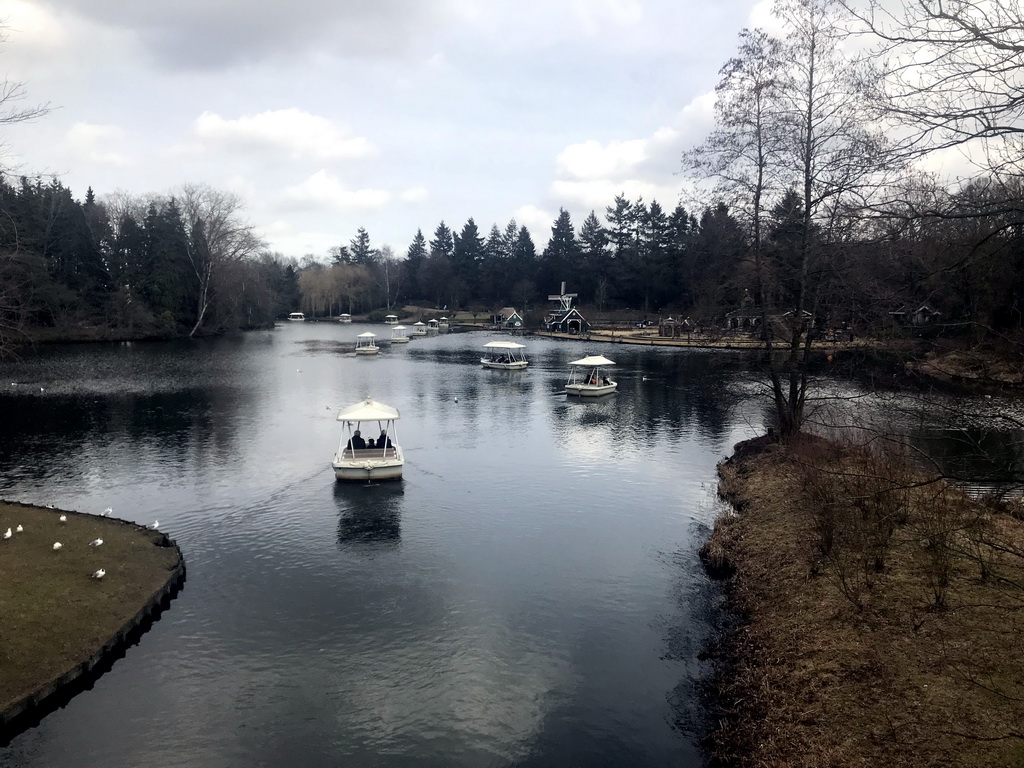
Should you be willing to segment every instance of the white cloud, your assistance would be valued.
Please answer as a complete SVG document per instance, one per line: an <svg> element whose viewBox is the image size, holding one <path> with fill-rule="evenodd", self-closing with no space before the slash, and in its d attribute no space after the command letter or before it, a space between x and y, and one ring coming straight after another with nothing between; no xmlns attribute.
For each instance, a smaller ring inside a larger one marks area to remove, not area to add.
<svg viewBox="0 0 1024 768"><path fill-rule="evenodd" d="M401 193L400 198L403 202L412 203L417 203L425 201L429 197L429 193L427 189L423 187L414 187L405 190Z"/></svg>
<svg viewBox="0 0 1024 768"><path fill-rule="evenodd" d="M550 237L551 227L556 217L556 213L543 210L533 205L525 205L516 209L513 217L520 226L526 226L531 235L538 253L544 248Z"/></svg>
<svg viewBox="0 0 1024 768"><path fill-rule="evenodd" d="M617 179L628 178L629 174L646 158L647 140L635 140L616 142L603 145L596 141L592 140L569 146L555 159L558 176L580 180Z"/></svg>
<svg viewBox="0 0 1024 768"><path fill-rule="evenodd" d="M66 148L72 159L104 165L122 167L132 164L128 155L116 148L125 146L125 133L119 126L93 124L81 122L73 125L67 133L65 141Z"/></svg>
<svg viewBox="0 0 1024 768"><path fill-rule="evenodd" d="M303 208L313 206L339 210L380 208L388 203L391 198L390 192L380 189L367 189L353 190L346 187L336 178L322 169L300 184L287 188L284 193L284 197L290 207Z"/></svg>
<svg viewBox="0 0 1024 768"><path fill-rule="evenodd" d="M210 112L204 112L195 120L193 128L194 136L204 145L233 149L279 150L292 158L307 157L319 160L358 158L372 154L374 147L367 138L347 136L329 120L295 108L288 108L228 119Z"/></svg>

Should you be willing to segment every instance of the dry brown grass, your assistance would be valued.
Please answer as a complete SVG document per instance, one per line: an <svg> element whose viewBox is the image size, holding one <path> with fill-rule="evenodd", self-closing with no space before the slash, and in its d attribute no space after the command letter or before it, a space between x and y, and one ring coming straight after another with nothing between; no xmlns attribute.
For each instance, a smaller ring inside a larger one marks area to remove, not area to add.
<svg viewBox="0 0 1024 768"><path fill-rule="evenodd" d="M3 614L0 624L0 710L25 697L97 652L167 583L169 574L179 563L178 549L164 545L164 535L124 521L68 512L65 524L58 521L61 511L0 502L0 533L21 524L25 530L0 543L0 604ZM101 581L90 577L100 567L107 574ZM102 537L102 546L90 547L88 542ZM64 546L57 552L52 547L57 540Z"/></svg>
<svg viewBox="0 0 1024 768"><path fill-rule="evenodd" d="M742 511L718 522L712 538L738 570L730 591L733 603L748 619L728 642L718 691L724 711L724 727L712 736L711 747L720 764L746 766L1022 766L1024 757L1024 522L1002 511L972 501L939 482L910 487L911 474L893 461L817 443L794 451L772 446L756 455L740 455L720 467L722 492Z"/></svg>

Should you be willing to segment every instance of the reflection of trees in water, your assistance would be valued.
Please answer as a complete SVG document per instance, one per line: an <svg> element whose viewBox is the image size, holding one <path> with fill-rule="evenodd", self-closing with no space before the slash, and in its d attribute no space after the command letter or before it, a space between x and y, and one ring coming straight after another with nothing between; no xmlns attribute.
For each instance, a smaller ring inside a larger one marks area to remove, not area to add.
<svg viewBox="0 0 1024 768"><path fill-rule="evenodd" d="M334 496L339 509L338 544L340 548L361 547L389 549L399 547L401 535L401 509L404 496L404 487L402 481L387 481L378 483L336 482L334 490Z"/></svg>
<svg viewBox="0 0 1024 768"><path fill-rule="evenodd" d="M237 439L235 414L247 405L238 394L191 388L179 391L138 394L16 396L4 404L5 440L0 443L0 465L16 464L30 476L41 478L52 473L52 456L66 456L76 473L87 469L109 439L114 439L122 455L126 447L133 447L135 456L159 454L170 466L184 467L225 460L233 456Z"/></svg>
<svg viewBox="0 0 1024 768"><path fill-rule="evenodd" d="M1024 485L1024 453L1021 430L1000 430L970 427L954 429L927 429L912 437L913 445L923 450L935 463L942 474L955 479L965 479L975 483L991 483L1018 486Z"/></svg>
<svg viewBox="0 0 1024 768"><path fill-rule="evenodd" d="M554 417L561 432L582 427L596 428L604 424L613 432L633 440L676 442L695 432L714 440L728 433L732 422L732 411L743 397L730 391L730 384L747 369L744 361L736 356L714 353L660 352L643 349L625 349L613 358L618 362L611 376L618 382L617 395L606 398L569 398L555 404Z"/></svg>

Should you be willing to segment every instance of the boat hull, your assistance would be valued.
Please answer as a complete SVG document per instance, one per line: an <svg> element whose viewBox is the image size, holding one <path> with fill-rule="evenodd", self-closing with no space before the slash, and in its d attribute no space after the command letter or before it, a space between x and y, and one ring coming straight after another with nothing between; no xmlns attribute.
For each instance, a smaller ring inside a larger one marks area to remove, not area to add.
<svg viewBox="0 0 1024 768"><path fill-rule="evenodd" d="M361 462L357 463L345 461L332 463L337 481L350 481L397 480L402 478L404 463Z"/></svg>
<svg viewBox="0 0 1024 768"><path fill-rule="evenodd" d="M582 397L597 397L611 394L617 390L617 382L610 382L603 385L577 384L566 384L565 389L567 395Z"/></svg>
<svg viewBox="0 0 1024 768"><path fill-rule="evenodd" d="M409 337L397 337L390 340L392 344L409 343Z"/></svg>
<svg viewBox="0 0 1024 768"><path fill-rule="evenodd" d="M498 362L485 359L481 359L481 365L487 368L507 370L518 370L525 369L528 365L528 361Z"/></svg>
<svg viewBox="0 0 1024 768"><path fill-rule="evenodd" d="M355 353L361 355L373 355L378 354L379 348L375 346L371 347L367 346L356 348Z"/></svg>

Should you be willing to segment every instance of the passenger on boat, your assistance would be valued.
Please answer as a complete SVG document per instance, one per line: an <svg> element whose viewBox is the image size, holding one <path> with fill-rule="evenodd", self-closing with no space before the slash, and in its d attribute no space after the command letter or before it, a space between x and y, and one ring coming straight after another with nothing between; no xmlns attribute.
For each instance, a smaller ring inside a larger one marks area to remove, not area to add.
<svg viewBox="0 0 1024 768"><path fill-rule="evenodd" d="M386 431L382 431L377 440L377 447L386 449L392 447L391 439L387 436Z"/></svg>
<svg viewBox="0 0 1024 768"><path fill-rule="evenodd" d="M367 448L369 449L373 449L377 447L373 438L370 438L367 444Z"/></svg>
<svg viewBox="0 0 1024 768"><path fill-rule="evenodd" d="M361 436L360 430L356 430L350 440L350 447L353 449L364 449L366 446L365 440Z"/></svg>

